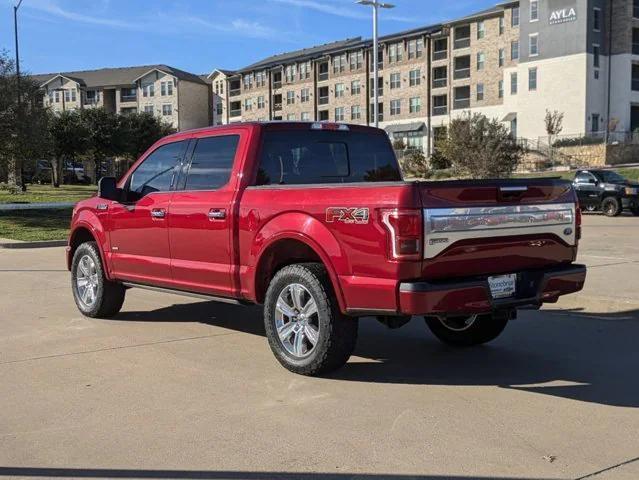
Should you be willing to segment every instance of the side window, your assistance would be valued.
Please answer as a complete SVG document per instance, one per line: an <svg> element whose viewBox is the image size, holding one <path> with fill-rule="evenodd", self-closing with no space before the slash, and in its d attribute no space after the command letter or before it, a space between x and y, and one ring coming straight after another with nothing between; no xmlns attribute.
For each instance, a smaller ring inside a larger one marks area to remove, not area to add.
<svg viewBox="0 0 639 480"><path fill-rule="evenodd" d="M237 148L239 141L239 135L225 135L198 139L192 155L190 165L186 179L185 190L213 190L221 187L227 183L230 177Z"/></svg>
<svg viewBox="0 0 639 480"><path fill-rule="evenodd" d="M137 168L130 177L128 190L129 194L129 200L134 201L150 193L166 191L170 189L174 174L178 165L184 150L185 142L181 141L164 145L152 152Z"/></svg>
<svg viewBox="0 0 639 480"><path fill-rule="evenodd" d="M576 182L579 183L589 183L591 179L593 179L592 175L588 173L584 172L581 172L577 174L576 178Z"/></svg>

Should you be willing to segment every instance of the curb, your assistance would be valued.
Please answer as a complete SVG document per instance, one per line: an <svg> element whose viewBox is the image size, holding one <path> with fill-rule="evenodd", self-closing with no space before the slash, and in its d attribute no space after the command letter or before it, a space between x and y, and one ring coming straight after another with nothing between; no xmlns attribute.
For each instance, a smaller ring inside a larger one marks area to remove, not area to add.
<svg viewBox="0 0 639 480"><path fill-rule="evenodd" d="M67 240L50 240L48 241L19 242L13 243L0 243L0 248L9 249L22 249L39 248L58 247L67 245Z"/></svg>

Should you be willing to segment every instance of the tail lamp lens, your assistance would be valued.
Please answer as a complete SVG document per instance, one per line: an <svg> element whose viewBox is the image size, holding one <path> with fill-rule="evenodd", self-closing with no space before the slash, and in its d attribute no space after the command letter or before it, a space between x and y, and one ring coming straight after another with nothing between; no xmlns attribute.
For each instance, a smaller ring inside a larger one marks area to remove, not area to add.
<svg viewBox="0 0 639 480"><path fill-rule="evenodd" d="M382 223L387 231L389 242L389 258L397 260L416 260L421 259L422 245L422 214L421 210L403 209L381 210L381 217Z"/></svg>

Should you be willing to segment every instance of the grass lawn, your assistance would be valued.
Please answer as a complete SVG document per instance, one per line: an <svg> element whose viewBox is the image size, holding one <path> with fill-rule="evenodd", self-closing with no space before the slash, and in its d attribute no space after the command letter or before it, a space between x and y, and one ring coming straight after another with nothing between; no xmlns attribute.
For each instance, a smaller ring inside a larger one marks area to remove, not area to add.
<svg viewBox="0 0 639 480"><path fill-rule="evenodd" d="M43 209L7 211L0 211L0 238L6 238L27 241L60 240L66 239L69 229L72 212L71 208L67 209Z"/></svg>
<svg viewBox="0 0 639 480"><path fill-rule="evenodd" d="M27 186L27 193L12 194L5 190L0 190L0 203L25 203L48 202L76 202L91 196L97 191L97 187L93 185L63 185L56 189L50 185L30 185Z"/></svg>

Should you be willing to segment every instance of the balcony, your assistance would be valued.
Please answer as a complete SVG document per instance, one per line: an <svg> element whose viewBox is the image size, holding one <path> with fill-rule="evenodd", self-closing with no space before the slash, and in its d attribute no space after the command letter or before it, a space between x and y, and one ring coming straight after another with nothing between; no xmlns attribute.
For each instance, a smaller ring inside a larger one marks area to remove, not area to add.
<svg viewBox="0 0 639 480"><path fill-rule="evenodd" d="M435 116L442 115L446 115L448 112L447 105L442 105L444 106L433 106L433 110L432 115Z"/></svg>
<svg viewBox="0 0 639 480"><path fill-rule="evenodd" d="M470 47L471 39L471 32L470 25L463 26L455 27L454 34L454 41L453 45L454 49L461 49Z"/></svg>
<svg viewBox="0 0 639 480"><path fill-rule="evenodd" d="M461 79L465 79L470 78L471 70L470 68L462 68L458 69L455 69L454 72L453 78L456 80Z"/></svg>
<svg viewBox="0 0 639 480"><path fill-rule="evenodd" d="M282 109L282 103L281 101L273 104L273 110L276 111L281 111Z"/></svg>
<svg viewBox="0 0 639 480"><path fill-rule="evenodd" d="M454 42L454 49L458 49L469 48L471 40L470 37L466 37L468 38L456 38Z"/></svg>
<svg viewBox="0 0 639 480"><path fill-rule="evenodd" d="M239 109L231 109L230 112L230 117L237 117L241 116L242 112L241 108Z"/></svg>
<svg viewBox="0 0 639 480"><path fill-rule="evenodd" d="M632 91L639 91L639 78L634 78L634 77L632 78L631 87Z"/></svg>
<svg viewBox="0 0 639 480"><path fill-rule="evenodd" d="M137 95L135 94L121 94L120 98L120 102L124 103L129 102L135 102L137 99Z"/></svg>
<svg viewBox="0 0 639 480"><path fill-rule="evenodd" d="M433 78L432 83L432 88L439 88L446 87L447 85L447 77L442 77L444 78Z"/></svg>
<svg viewBox="0 0 639 480"><path fill-rule="evenodd" d="M432 60L434 61L443 60L447 58L447 50L443 50L439 51L433 51L432 56Z"/></svg>
<svg viewBox="0 0 639 480"><path fill-rule="evenodd" d="M229 92L229 96L231 97L235 96L240 95L241 91L240 87L235 89L231 89Z"/></svg>
<svg viewBox="0 0 639 480"><path fill-rule="evenodd" d="M459 109L470 108L470 98L455 98L454 100L453 109Z"/></svg>
<svg viewBox="0 0 639 480"><path fill-rule="evenodd" d="M319 97L318 98L318 104L320 105L324 105L329 103L329 96L321 96Z"/></svg>
<svg viewBox="0 0 639 480"><path fill-rule="evenodd" d="M318 81L325 81L329 79L329 72L327 71L325 72L319 72L318 75Z"/></svg>

